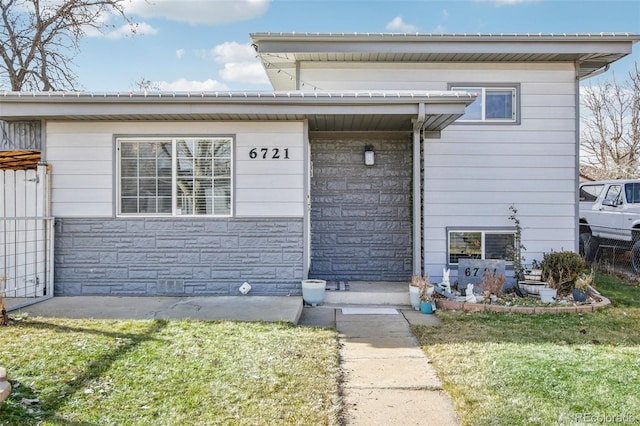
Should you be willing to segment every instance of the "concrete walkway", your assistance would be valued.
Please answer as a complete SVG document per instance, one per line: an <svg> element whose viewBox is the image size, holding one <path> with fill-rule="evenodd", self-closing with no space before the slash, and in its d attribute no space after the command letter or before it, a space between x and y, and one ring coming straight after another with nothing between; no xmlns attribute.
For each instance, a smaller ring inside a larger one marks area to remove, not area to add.
<svg viewBox="0 0 640 426"><path fill-rule="evenodd" d="M269 322L284 321L296 324L300 317L303 306L302 298L294 296L220 296L164 297L89 296L59 296L13 311L9 308L11 316L24 312L34 316L72 318L113 319L173 319L263 321Z"/></svg>
<svg viewBox="0 0 640 426"><path fill-rule="evenodd" d="M449 398L442 388L442 384L411 331L409 323L431 325L437 325L439 321L435 315L425 315L409 309L396 309L378 306L361 306L355 307L323 306L315 308L304 308L300 321L300 325L312 325L330 327L334 324L339 333L341 363L344 375L342 388L345 406L343 417L347 425L458 425L459 421Z"/></svg>

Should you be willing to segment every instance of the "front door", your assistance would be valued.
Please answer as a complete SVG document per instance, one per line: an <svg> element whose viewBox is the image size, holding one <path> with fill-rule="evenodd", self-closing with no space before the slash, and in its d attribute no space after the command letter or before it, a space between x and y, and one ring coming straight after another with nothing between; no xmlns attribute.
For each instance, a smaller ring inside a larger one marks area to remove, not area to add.
<svg viewBox="0 0 640 426"><path fill-rule="evenodd" d="M408 281L412 274L412 246L411 195L412 155L410 138L403 135L392 138L311 139L311 158L312 164L311 189L311 252L310 277L333 280L384 281ZM364 160L365 146L373 146L375 164L367 166Z"/></svg>

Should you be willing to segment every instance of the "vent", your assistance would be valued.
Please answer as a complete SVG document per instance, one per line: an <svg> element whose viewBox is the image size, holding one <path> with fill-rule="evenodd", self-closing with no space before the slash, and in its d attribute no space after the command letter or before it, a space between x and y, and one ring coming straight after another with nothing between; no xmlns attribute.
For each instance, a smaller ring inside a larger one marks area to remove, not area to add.
<svg viewBox="0 0 640 426"><path fill-rule="evenodd" d="M158 280L157 289L157 294L178 294L176 293L184 294L184 280Z"/></svg>

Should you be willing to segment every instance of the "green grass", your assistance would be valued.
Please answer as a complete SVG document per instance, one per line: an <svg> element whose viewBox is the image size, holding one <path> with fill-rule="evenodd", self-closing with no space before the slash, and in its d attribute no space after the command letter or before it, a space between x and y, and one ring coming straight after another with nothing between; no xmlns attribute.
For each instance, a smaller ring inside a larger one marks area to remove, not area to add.
<svg viewBox="0 0 640 426"><path fill-rule="evenodd" d="M284 323L249 323L231 322L75 320L29 318L0 329L0 364L6 368L14 390L0 410L0 425L215 425L219 424L256 425L338 425L338 357L335 331L312 328L300 328Z"/></svg>
<svg viewBox="0 0 640 426"><path fill-rule="evenodd" d="M627 424L640 424L640 288L628 285L616 278L598 275L596 286L601 293L612 299L612 306L594 313L528 315L522 314L481 312L475 313L437 311L444 324L438 327L415 326L413 329L443 381L465 425L540 425L588 423L592 420L615 420Z"/></svg>

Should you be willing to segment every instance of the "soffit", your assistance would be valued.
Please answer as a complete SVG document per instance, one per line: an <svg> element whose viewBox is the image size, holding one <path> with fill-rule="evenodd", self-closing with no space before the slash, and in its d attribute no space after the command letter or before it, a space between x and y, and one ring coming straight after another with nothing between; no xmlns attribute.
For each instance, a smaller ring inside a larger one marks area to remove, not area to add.
<svg viewBox="0 0 640 426"><path fill-rule="evenodd" d="M0 97L0 119L11 121L43 120L52 121L289 121L308 121L310 131L411 131L420 111L420 105L425 105L424 130L440 131L462 115L466 106L475 100L476 95L462 92L387 92L365 93L353 92L331 93L275 92L271 93L227 93L223 95L211 93L191 94L149 93L139 93L123 96L112 94L43 94L11 93Z"/></svg>
<svg viewBox="0 0 640 426"><path fill-rule="evenodd" d="M576 63L578 76L583 77L631 53L633 43L640 41L640 36L631 34L530 35L454 35L408 34L282 34L260 33L251 35L255 46L274 87L289 87L295 79L296 64L301 62L382 62L425 63L528 63L569 62Z"/></svg>

